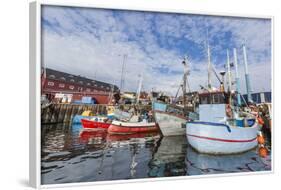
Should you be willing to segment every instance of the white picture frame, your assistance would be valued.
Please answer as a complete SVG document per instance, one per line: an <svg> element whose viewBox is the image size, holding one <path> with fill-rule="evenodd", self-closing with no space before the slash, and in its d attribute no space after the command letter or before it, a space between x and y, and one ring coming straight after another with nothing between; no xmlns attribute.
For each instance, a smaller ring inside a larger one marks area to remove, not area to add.
<svg viewBox="0 0 281 190"><path fill-rule="evenodd" d="M271 19L272 26L271 31L272 52L271 57L271 75L273 79L274 61L273 57L274 51L274 35L273 31L274 23L274 17L261 15L246 15L222 13L197 12L185 10L159 10L135 7L102 6L94 4L73 3L53 1L38 1L30 3L30 19L29 17L30 25L29 31L30 43L30 68L29 73L30 79L29 100L30 114L29 122L30 120L29 131L30 139L29 146L29 173L30 185L35 188L67 187L74 186L109 184L121 183L142 182L148 182L158 180L183 180L197 178L229 176L264 174L270 174L274 172L274 134L272 139L272 156L271 171L265 171L252 173L252 172L217 174L213 175L191 176L182 176L174 178L154 178L122 180L112 181L80 182L82 183L71 183L48 185L41 185L41 131L39 126L41 126L41 113L40 109L41 85L40 71L41 65L41 9L43 5L64 6L77 7L96 8L126 10L144 11L176 13L197 14L201 14L213 16L228 16L233 17L256 18L262 18ZM273 96L272 101L273 113L274 111L274 98ZM272 92L274 91L273 80L271 86ZM274 127L272 129L272 135L274 132ZM274 126L274 119L272 124Z"/></svg>

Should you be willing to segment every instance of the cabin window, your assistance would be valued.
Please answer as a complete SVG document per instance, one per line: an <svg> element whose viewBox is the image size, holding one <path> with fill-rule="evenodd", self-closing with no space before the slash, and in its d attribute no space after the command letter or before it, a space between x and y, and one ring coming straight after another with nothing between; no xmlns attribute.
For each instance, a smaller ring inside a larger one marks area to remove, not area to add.
<svg viewBox="0 0 281 190"><path fill-rule="evenodd" d="M200 103L203 104L210 104L210 96L202 96L200 99Z"/></svg>
<svg viewBox="0 0 281 190"><path fill-rule="evenodd" d="M213 97L213 103L216 104L220 103L220 98L218 94L214 94Z"/></svg>
<svg viewBox="0 0 281 190"><path fill-rule="evenodd" d="M203 104L225 104L225 99L224 94L207 94L200 97L200 103Z"/></svg>
<svg viewBox="0 0 281 190"><path fill-rule="evenodd" d="M224 104L225 102L225 98L223 94L214 94L213 99L213 103L216 104Z"/></svg>

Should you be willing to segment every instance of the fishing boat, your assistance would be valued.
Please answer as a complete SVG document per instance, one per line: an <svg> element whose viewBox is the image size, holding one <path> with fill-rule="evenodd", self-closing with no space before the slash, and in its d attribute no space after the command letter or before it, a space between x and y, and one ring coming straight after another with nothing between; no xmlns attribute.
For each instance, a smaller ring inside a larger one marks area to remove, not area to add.
<svg viewBox="0 0 281 190"><path fill-rule="evenodd" d="M72 124L81 124L81 120L84 119L89 119L93 117L94 115L92 111L88 110L84 111L81 115L78 115L78 114L74 116L72 120Z"/></svg>
<svg viewBox="0 0 281 190"><path fill-rule="evenodd" d="M157 102L153 102L153 109L155 120L159 127L161 131L163 136L167 136L184 135L185 133L185 125L187 121L187 118L175 111L173 112L168 110L168 105L163 103Z"/></svg>
<svg viewBox="0 0 281 190"><path fill-rule="evenodd" d="M75 124L82 124L82 119L87 119L91 120L92 119L96 119L98 117L106 117L111 120L116 119L120 120L124 120L129 119L132 115L132 114L114 107L115 106L107 106L107 114L105 115L94 115L92 111L88 110L84 111L81 115L75 115L73 118L72 123Z"/></svg>
<svg viewBox="0 0 281 190"><path fill-rule="evenodd" d="M158 127L157 127L155 122L149 122L146 120L139 121L135 118L137 118L137 116L133 116L130 120L125 122L123 121L114 120L111 124L108 129L108 133L113 134L129 134L136 133L149 132L158 131Z"/></svg>
<svg viewBox="0 0 281 190"><path fill-rule="evenodd" d="M180 88L182 88L183 94L183 101L181 105L171 104L160 102L153 102L153 106L152 106L154 114L155 120L157 123L161 131L163 136L168 136L185 135L185 130L187 119L187 111L186 107L187 103L186 98L186 87L187 85L189 90L190 90L187 78L190 72L189 70L188 61L186 57L182 62L184 66L183 84L180 84L180 86L177 93L176 94L176 98Z"/></svg>
<svg viewBox="0 0 281 190"><path fill-rule="evenodd" d="M199 120L192 121L188 121L186 125L186 133L189 144L196 150L203 153L218 154L230 154L244 152L248 150L252 149L257 146L257 134L259 129L259 125L256 121L254 117L239 117L239 113L236 118L229 118L228 112L229 110L229 105L218 101L223 99L225 93L214 92L216 93L208 93L201 96L199 94L201 103L205 100L202 99L206 98L213 101L203 104L199 104ZM214 103L214 101L216 95L218 102Z"/></svg>
<svg viewBox="0 0 281 190"><path fill-rule="evenodd" d="M81 122L84 129L106 129L110 126L111 122L111 120L110 120L106 117L94 117L90 119L81 119Z"/></svg>
<svg viewBox="0 0 281 190"><path fill-rule="evenodd" d="M257 139L257 135L260 127L255 117L251 114L242 112L239 106L234 106L234 94L231 90L232 81L231 77L229 55L227 50L228 87L228 92L225 92L222 80L220 90L212 90L210 83L208 81L209 87L205 92L199 94L199 120L189 121L187 122L186 131L187 140L192 147L199 152L211 154L231 154L244 152L255 148L258 144ZM222 72L221 75L224 76L225 72ZM236 58L234 58L234 59L236 63Z"/></svg>

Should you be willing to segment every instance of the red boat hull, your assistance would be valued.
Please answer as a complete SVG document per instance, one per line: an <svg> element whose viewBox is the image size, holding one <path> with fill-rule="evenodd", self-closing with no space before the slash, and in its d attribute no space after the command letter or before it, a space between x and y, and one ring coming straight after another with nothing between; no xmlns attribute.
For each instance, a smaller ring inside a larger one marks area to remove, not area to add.
<svg viewBox="0 0 281 190"><path fill-rule="evenodd" d="M140 126L136 127L132 126L128 127L124 126L120 126L112 124L111 124L108 129L108 133L113 134L125 134L142 133L154 132L158 131L158 127L156 125L147 127L148 126L144 127L138 127Z"/></svg>
<svg viewBox="0 0 281 190"><path fill-rule="evenodd" d="M88 129L95 129L99 128L101 129L105 129L109 128L110 124L111 123L109 123L94 121L86 119L81 119L81 121L83 128Z"/></svg>

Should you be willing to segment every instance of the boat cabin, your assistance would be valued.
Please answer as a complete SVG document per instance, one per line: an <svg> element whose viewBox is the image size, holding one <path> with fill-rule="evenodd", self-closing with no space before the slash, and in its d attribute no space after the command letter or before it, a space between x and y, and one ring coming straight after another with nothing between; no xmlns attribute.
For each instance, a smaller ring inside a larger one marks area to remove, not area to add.
<svg viewBox="0 0 281 190"><path fill-rule="evenodd" d="M198 111L199 115L199 119L200 121L211 122L219 122L225 119L226 117L226 104L228 104L228 95L224 92L217 91L215 92L208 92L200 93L199 96L199 109Z"/></svg>

